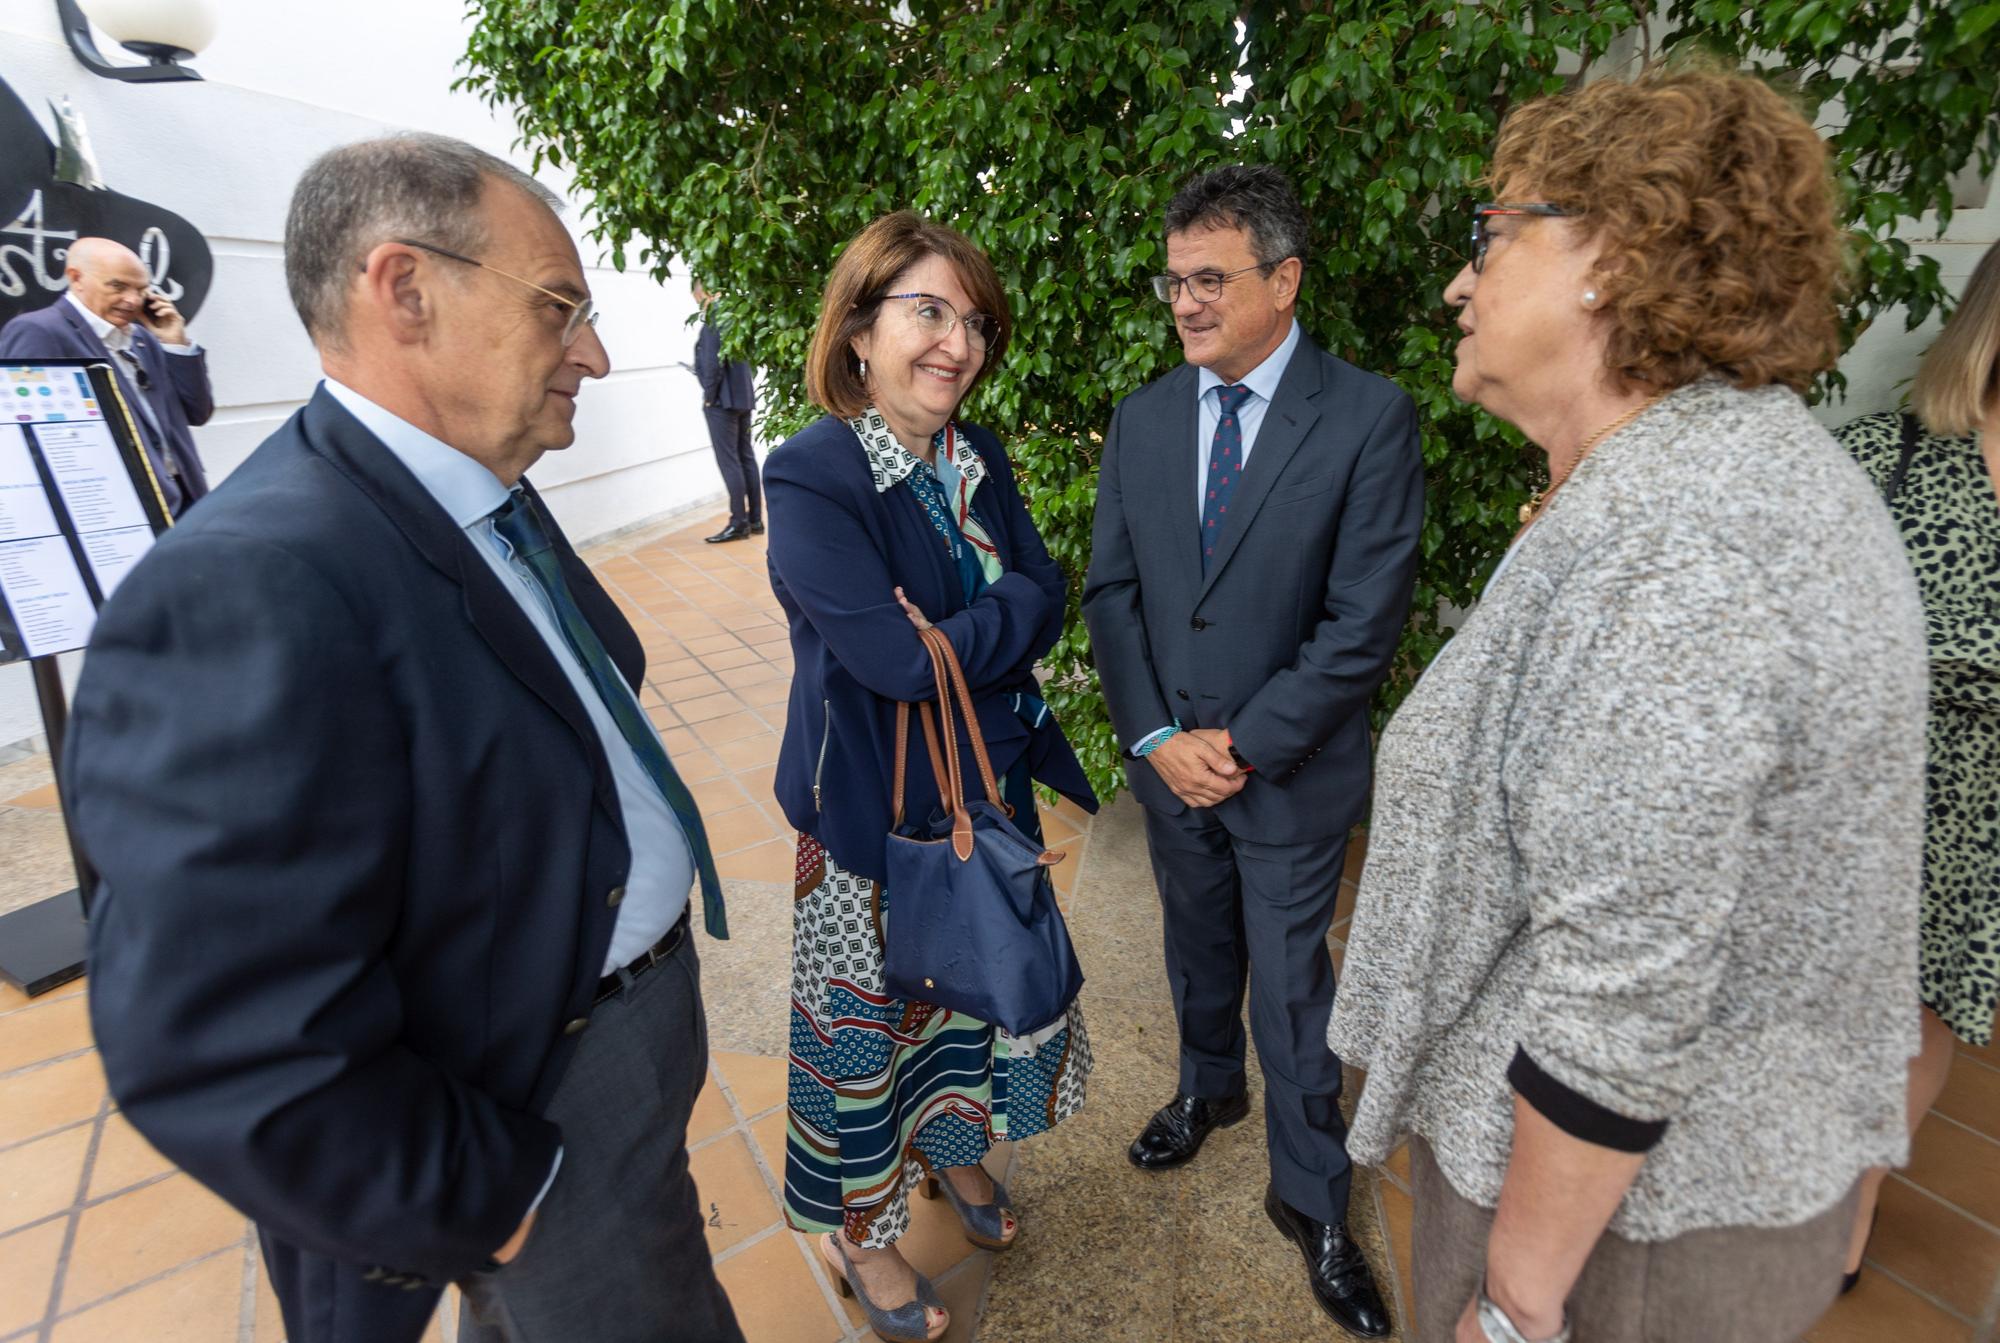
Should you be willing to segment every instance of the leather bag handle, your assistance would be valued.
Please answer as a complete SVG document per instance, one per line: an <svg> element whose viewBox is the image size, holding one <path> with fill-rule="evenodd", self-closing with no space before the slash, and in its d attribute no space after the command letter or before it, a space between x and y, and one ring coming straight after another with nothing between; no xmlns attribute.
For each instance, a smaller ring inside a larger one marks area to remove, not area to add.
<svg viewBox="0 0 2000 1343"><path fill-rule="evenodd" d="M904 804L911 704L900 700L897 705L892 797L894 828L901 829L905 816ZM949 790L955 788L940 748L934 719L928 701L917 706L928 755L941 798L950 796Z"/></svg>
<svg viewBox="0 0 2000 1343"><path fill-rule="evenodd" d="M921 632L932 647L934 662L941 659L943 665L939 674L940 700L944 699L947 676L951 692L955 694L965 720L967 733L988 801L1011 817L1014 812L1003 801L973 705L968 683L948 638L933 628Z"/></svg>
<svg viewBox="0 0 2000 1343"><path fill-rule="evenodd" d="M939 690L938 711L941 727L946 776L944 792L952 819L952 848L961 862L969 861L973 853L974 835L970 813L965 804L963 778L957 748L957 738L951 702L946 688L949 683L946 658L951 656L949 643L942 634L927 628L919 632L931 659ZM930 737L929 704L919 705L919 713L925 729L935 768L936 744ZM969 729L976 741L978 727L974 722Z"/></svg>

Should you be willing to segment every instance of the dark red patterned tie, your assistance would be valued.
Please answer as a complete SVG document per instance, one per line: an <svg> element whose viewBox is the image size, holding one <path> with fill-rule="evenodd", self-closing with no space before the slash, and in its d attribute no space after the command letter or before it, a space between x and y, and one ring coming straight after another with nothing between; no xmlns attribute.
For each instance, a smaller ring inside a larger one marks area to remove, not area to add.
<svg viewBox="0 0 2000 1343"><path fill-rule="evenodd" d="M1242 470L1242 435L1240 410L1254 393L1245 385L1224 385L1217 389L1221 412L1212 442L1208 475L1204 485L1202 520L1202 567L1205 575L1214 557L1217 544L1226 522L1227 509Z"/></svg>

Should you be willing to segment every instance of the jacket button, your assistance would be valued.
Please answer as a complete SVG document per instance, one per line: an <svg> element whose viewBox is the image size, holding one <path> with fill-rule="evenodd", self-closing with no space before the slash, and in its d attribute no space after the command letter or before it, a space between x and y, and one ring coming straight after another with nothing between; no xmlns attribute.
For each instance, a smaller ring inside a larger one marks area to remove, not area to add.
<svg viewBox="0 0 2000 1343"><path fill-rule="evenodd" d="M1177 697L1184 701L1189 700L1188 692L1183 689L1176 691Z"/></svg>
<svg viewBox="0 0 2000 1343"><path fill-rule="evenodd" d="M563 1028L564 1035L577 1035L586 1028L589 1023L588 1017L580 1017L567 1022Z"/></svg>
<svg viewBox="0 0 2000 1343"><path fill-rule="evenodd" d="M1191 628L1196 631L1201 631L1205 629L1207 625L1206 619L1196 616L1191 619L1190 624Z"/></svg>
<svg viewBox="0 0 2000 1343"><path fill-rule="evenodd" d="M622 902L626 894L626 888L621 885L611 889L607 895L606 900L607 907L617 908Z"/></svg>

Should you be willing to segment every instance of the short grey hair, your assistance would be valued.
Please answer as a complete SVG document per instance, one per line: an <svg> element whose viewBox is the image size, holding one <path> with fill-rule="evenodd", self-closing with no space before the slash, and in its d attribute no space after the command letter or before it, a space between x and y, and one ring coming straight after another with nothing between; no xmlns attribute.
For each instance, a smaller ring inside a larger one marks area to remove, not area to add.
<svg viewBox="0 0 2000 1343"><path fill-rule="evenodd" d="M1271 165L1230 165L1196 175L1181 186L1166 209L1165 226L1168 235L1210 227L1244 228L1250 235L1253 251L1260 263L1270 265L1294 256L1306 261L1310 242L1308 219L1285 173Z"/></svg>
<svg viewBox="0 0 2000 1343"><path fill-rule="evenodd" d="M436 134L409 132L346 145L323 154L307 168L294 191L288 212L284 241L286 281L295 309L315 343L340 344L349 291L369 252L387 240L408 237L474 256L485 242L479 198L488 179L516 187L560 215L562 200L522 170L466 142Z"/></svg>

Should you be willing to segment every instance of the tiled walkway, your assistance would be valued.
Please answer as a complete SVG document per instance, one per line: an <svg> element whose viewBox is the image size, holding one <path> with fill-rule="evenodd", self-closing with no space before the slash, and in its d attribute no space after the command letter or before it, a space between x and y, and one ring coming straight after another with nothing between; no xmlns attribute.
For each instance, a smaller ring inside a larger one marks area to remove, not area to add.
<svg viewBox="0 0 2000 1343"><path fill-rule="evenodd" d="M1056 872L1091 982L1086 991L1098 1068L1084 1115L1023 1149L1011 1177L1026 1225L1022 1244L1004 1257L970 1250L944 1205L916 1201L907 1253L936 1280L955 1318L950 1339L1019 1340L1320 1340L1337 1336L1308 1302L1295 1257L1261 1221L1262 1127L1252 1122L1224 1132L1189 1170L1149 1181L1125 1165L1122 1145L1171 1085L1172 1021L1161 990L1157 922L1130 803L1092 823L1066 806L1044 816L1051 843L1071 856ZM849 1343L869 1337L803 1240L779 1220L791 843L769 795L791 664L757 542L703 546L711 520L667 534L629 538L586 555L639 628L650 658L646 704L705 809L731 899L732 941L700 941L714 1052L710 1084L698 1103L689 1139L719 1272L752 1343ZM266 1343L282 1333L246 1222L156 1155L112 1109L91 1044L81 983L29 1002L0 988L0 1343ZM2000 1050L1965 1051L1909 1168L1890 1182L1865 1284L1812 1333L1816 1343L1996 1343L2000 1297ZM0 768L0 911L60 887L66 862L45 759ZM1380 1236L1400 1319L1407 1318L1409 1196L1400 1166L1357 1183L1357 1223ZM448 1297L431 1337L450 1339L457 1305ZM1346 900L1330 943L1341 955Z"/></svg>

